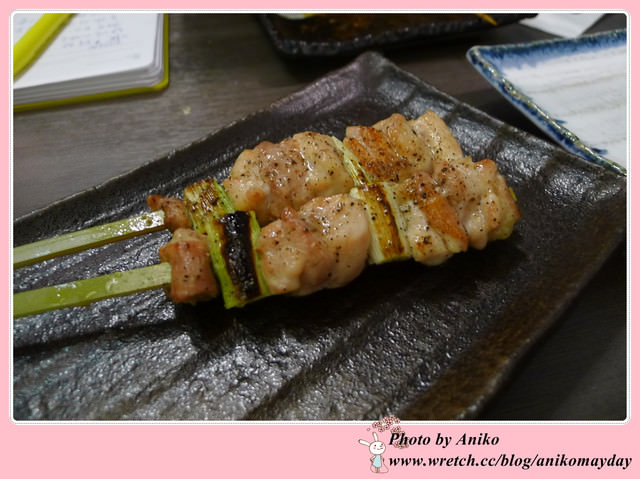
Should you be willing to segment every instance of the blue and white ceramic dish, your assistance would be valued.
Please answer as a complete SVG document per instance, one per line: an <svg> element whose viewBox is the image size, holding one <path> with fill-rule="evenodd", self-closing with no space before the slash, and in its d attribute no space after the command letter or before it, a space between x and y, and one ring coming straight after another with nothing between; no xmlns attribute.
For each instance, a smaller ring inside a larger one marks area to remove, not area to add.
<svg viewBox="0 0 640 479"><path fill-rule="evenodd" d="M546 133L566 149L586 159L625 174L627 170L628 97L627 40L626 30L616 30L572 39L549 40L522 44L472 47L467 53L468 60L496 89Z"/></svg>

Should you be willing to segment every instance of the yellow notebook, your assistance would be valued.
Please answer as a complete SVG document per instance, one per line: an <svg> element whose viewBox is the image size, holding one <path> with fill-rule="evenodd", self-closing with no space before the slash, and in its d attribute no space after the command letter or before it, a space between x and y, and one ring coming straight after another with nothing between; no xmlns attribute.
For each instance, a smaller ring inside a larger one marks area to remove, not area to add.
<svg viewBox="0 0 640 479"><path fill-rule="evenodd" d="M56 28L52 26L53 18L43 27L43 21L52 14L16 13L13 18L14 46L14 67L13 100L14 111L20 111L158 90L165 88L169 82L168 61L168 17L164 14L130 12L126 13L78 13L71 16ZM26 65L22 72L15 74L21 65ZM34 34L40 24L40 35ZM29 42L21 41L29 37Z"/></svg>

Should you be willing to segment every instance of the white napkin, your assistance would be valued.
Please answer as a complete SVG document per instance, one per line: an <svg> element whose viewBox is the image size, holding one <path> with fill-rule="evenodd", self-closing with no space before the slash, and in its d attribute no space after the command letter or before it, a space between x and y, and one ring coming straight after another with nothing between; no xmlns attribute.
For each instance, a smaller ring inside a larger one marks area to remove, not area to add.
<svg viewBox="0 0 640 479"><path fill-rule="evenodd" d="M604 15L600 13L540 13L535 17L521 20L522 24L551 34L567 38L577 37L583 33Z"/></svg>

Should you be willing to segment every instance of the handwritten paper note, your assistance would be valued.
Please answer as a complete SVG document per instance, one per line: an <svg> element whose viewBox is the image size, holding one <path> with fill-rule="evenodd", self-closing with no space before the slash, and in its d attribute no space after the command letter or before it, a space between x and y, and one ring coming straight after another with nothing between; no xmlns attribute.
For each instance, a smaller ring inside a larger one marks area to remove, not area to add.
<svg viewBox="0 0 640 479"><path fill-rule="evenodd" d="M69 31L62 35L62 48L76 50L80 49L93 50L106 48L110 48L127 43L128 34L123 27L119 18L115 15L107 15L109 16L89 17L82 17L73 30Z"/></svg>
<svg viewBox="0 0 640 479"><path fill-rule="evenodd" d="M158 39L161 34L161 20L159 14L133 13L90 13L76 14L32 67L14 82L14 89L30 88L38 85L70 82L75 80L116 74L137 69L143 70L150 67L158 57ZM14 15L14 40L38 19L38 14L25 13Z"/></svg>

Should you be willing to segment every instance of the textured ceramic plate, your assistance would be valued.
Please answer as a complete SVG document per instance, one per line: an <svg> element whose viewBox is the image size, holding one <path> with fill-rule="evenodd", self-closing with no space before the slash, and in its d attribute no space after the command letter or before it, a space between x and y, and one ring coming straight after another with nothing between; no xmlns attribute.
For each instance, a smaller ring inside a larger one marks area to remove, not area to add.
<svg viewBox="0 0 640 479"><path fill-rule="evenodd" d="M234 310L225 310L218 300L196 306L174 306L160 290L16 320L13 330L13 415L16 420L374 420L391 413L404 420L473 418L513 369L522 353L549 327L624 237L626 225L626 178L570 154L556 146L501 123L427 85L376 54L365 54L343 69L322 78L304 90L127 175L18 220L13 226L16 245L145 211L145 197L150 193L181 195L185 186L207 175L223 179L239 152L264 140L278 141L296 132L309 129L340 136L348 124L371 124L397 111L414 118L430 108L445 119L469 156L494 158L516 192L523 217L512 237L477 251L460 254L442 266L429 268L410 262L370 267L349 286L301 298L275 297ZM169 239L166 232L159 233L14 271L15 291L158 262L157 249Z"/></svg>
<svg viewBox="0 0 640 479"><path fill-rule="evenodd" d="M626 173L627 163L627 40L626 29L568 39L544 41L522 44L495 46L476 46L469 50L467 57L476 69L503 95L548 135L568 150L587 159L622 173Z"/></svg>
<svg viewBox="0 0 640 479"><path fill-rule="evenodd" d="M424 43L470 32L489 29L516 22L521 19L535 16L535 14L493 14L486 16L462 13L441 13L421 14L417 13L373 14L360 13L354 14L342 13L338 14L320 14L309 16L299 15L287 16L280 14L269 14L261 15L261 22L278 51L287 56L316 56L351 55L368 49L393 48L413 43Z"/></svg>

